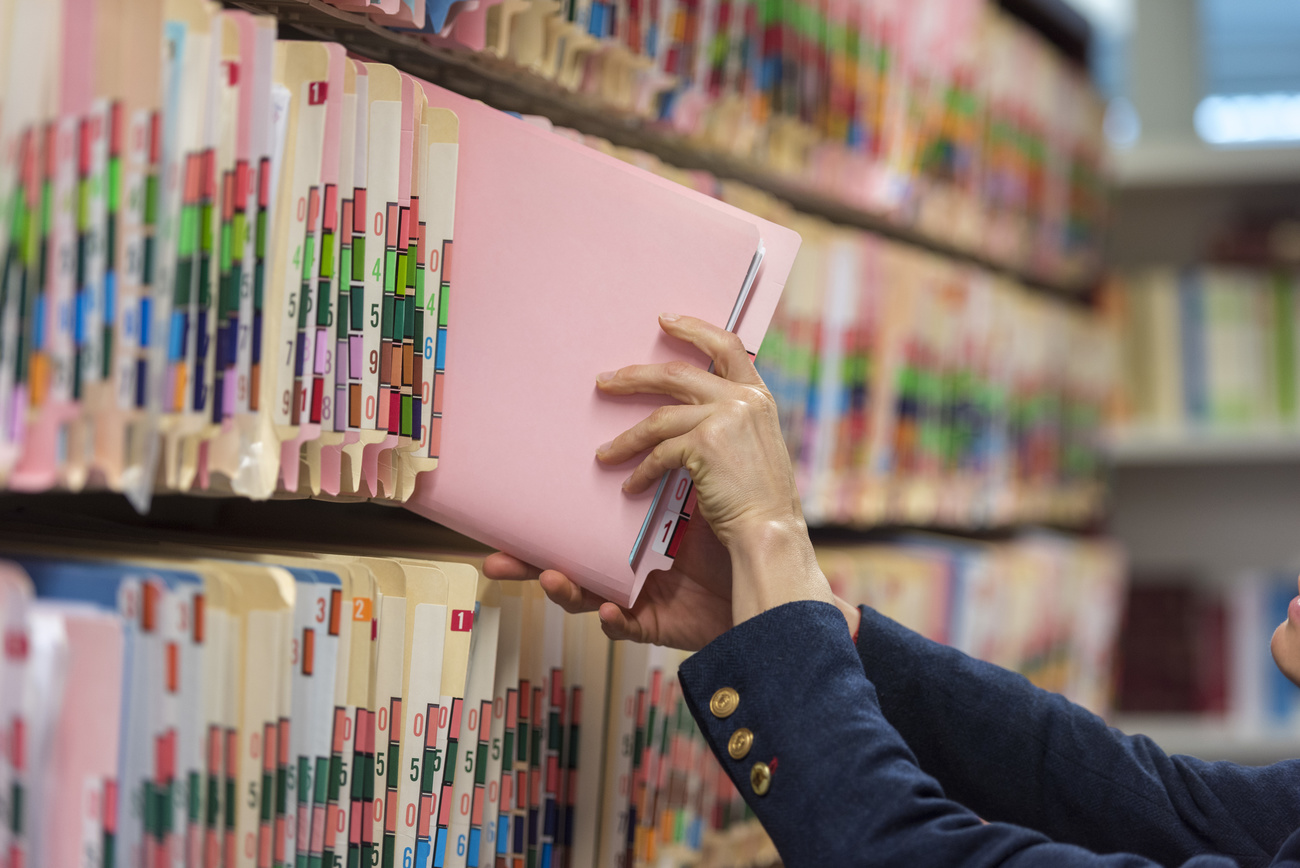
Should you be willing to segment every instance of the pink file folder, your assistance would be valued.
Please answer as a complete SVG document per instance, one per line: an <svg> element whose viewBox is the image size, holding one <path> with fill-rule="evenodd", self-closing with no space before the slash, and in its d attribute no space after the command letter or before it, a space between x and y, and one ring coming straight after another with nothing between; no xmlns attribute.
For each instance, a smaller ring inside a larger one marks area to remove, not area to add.
<svg viewBox="0 0 1300 868"><path fill-rule="evenodd" d="M51 825L35 832L47 834L46 865L52 868L79 868L103 845L106 818L115 817L124 645L121 618L115 613L74 605L57 605L50 608L62 615L67 638L68 657L62 703L55 734L47 819Z"/></svg>
<svg viewBox="0 0 1300 868"><path fill-rule="evenodd" d="M725 326L761 242L766 254L736 331L755 353L775 308L799 242L797 234L436 86L424 84L430 105L455 110L460 124L454 259L450 261L449 319L441 460L436 470L423 475L407 507L431 519L541 567L559 569L595 593L630 606L651 570L669 568L672 559L645 546L634 566L628 562L655 493L628 498L620 486L636 464L607 468L594 459L596 447L630 427L666 399L602 397L595 388L595 374L627 365L685 359L705 368L707 358L662 334L657 322L659 312L685 313Z"/></svg>

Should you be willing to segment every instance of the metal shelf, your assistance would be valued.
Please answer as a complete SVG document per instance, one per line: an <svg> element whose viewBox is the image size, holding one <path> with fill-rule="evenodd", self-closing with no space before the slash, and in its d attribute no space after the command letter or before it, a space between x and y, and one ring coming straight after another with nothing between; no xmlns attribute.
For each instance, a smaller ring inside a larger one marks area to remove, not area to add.
<svg viewBox="0 0 1300 868"><path fill-rule="evenodd" d="M1139 143L1131 149L1113 152L1114 183L1121 189L1148 189L1227 186L1249 184L1275 183L1300 179L1300 146L1262 146L1212 147L1194 139L1184 141Z"/></svg>
<svg viewBox="0 0 1300 868"><path fill-rule="evenodd" d="M390 64L430 82L503 110L545 116L556 124L608 140L617 145L645 151L678 168L704 170L720 178L739 181L765 191L799 211L872 232L1013 277L1030 286L1063 295L1079 296L1097 285L1095 276L1075 283L1061 283L1005 264L894 221L887 216L848 205L790 178L726 154L705 150L686 138L584 94L571 92L554 82L506 60L445 41L435 45L415 35L381 27L362 14L343 11L318 0L228 0L234 6L277 17L282 24L309 36L340 43L359 55ZM1057 0L1007 3L1013 15L1022 7L1066 7Z"/></svg>
<svg viewBox="0 0 1300 868"><path fill-rule="evenodd" d="M1256 731L1236 725L1220 717L1209 717L1190 714L1152 714L1148 715L1116 715L1108 723L1129 735L1142 734L1149 737L1167 753L1188 755L1209 761L1227 760L1247 765L1263 765L1300 756L1300 735L1284 731Z"/></svg>
<svg viewBox="0 0 1300 868"><path fill-rule="evenodd" d="M1300 461L1300 430L1243 431L1213 432L1124 432L1114 435L1106 445L1106 452L1112 464L1118 467L1241 464Z"/></svg>
<svg viewBox="0 0 1300 868"><path fill-rule="evenodd" d="M50 492L33 494L0 492L0 533L9 537L54 528L57 532L142 541L199 544L236 541L240 544L341 553L377 553L414 556L433 551L454 551L485 556L493 550L396 505L358 500L341 502L286 497L262 501L199 492L155 495L148 515L138 514L122 495L105 491L76 492Z"/></svg>
<svg viewBox="0 0 1300 868"><path fill-rule="evenodd" d="M490 553L492 549L394 504L363 500L337 501L284 497L263 501L200 492L155 494L149 514L138 514L122 495L105 491L35 493L0 492L0 527L10 533L51 527L116 537L191 542L237 539L265 544L340 552L357 551L415 554L432 550ZM824 545L888 541L931 534L983 542L997 542L1014 539L1026 530L1038 529L1071 535L1088 535L1090 527L1027 522L987 528L934 525L885 525L859 528L829 525L809 527L813 542Z"/></svg>

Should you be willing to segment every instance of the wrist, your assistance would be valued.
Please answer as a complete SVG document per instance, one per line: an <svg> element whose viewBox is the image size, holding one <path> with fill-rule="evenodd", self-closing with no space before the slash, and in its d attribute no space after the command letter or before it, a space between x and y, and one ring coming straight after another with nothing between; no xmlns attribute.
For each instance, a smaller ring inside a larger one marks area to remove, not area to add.
<svg viewBox="0 0 1300 868"><path fill-rule="evenodd" d="M763 612L789 602L804 600L815 600L832 603L834 599L827 582L817 564L815 553L804 522L798 518L760 522L749 525L732 536L727 547L732 561L732 593L733 623L738 624Z"/></svg>
<svg viewBox="0 0 1300 868"><path fill-rule="evenodd" d="M856 646L861 625L861 612L859 608L848 603L837 596L834 596L833 601L834 605L839 609L844 616L847 623L850 635L853 639Z"/></svg>

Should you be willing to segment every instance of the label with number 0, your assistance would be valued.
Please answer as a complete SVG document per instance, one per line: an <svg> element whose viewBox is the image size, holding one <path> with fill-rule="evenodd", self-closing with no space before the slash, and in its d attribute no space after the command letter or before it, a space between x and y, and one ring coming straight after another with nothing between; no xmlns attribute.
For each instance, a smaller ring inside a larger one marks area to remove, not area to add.
<svg viewBox="0 0 1300 868"><path fill-rule="evenodd" d="M689 518L687 507L692 488L689 472L682 468L673 472L666 482L663 497L656 510L656 518L649 532L653 535L649 542L652 550L670 557L674 557Z"/></svg>

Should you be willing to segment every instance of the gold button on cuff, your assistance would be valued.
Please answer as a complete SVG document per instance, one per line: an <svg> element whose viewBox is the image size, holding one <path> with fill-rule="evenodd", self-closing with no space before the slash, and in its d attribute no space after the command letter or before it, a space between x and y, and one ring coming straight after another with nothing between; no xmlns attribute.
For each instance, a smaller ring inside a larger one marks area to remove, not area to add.
<svg viewBox="0 0 1300 868"><path fill-rule="evenodd" d="M769 791L771 780L771 772L769 767L766 763L758 762L753 765L750 776L751 786L755 794L759 796L763 796Z"/></svg>
<svg viewBox="0 0 1300 868"><path fill-rule="evenodd" d="M720 719L729 717L738 708L739 698L737 691L730 687L722 687L713 694L710 703L710 709L714 716Z"/></svg>
<svg viewBox="0 0 1300 868"><path fill-rule="evenodd" d="M731 736L728 742L728 752L732 759L736 760L740 760L746 757L750 751L753 741L753 734L748 728L738 728Z"/></svg>

